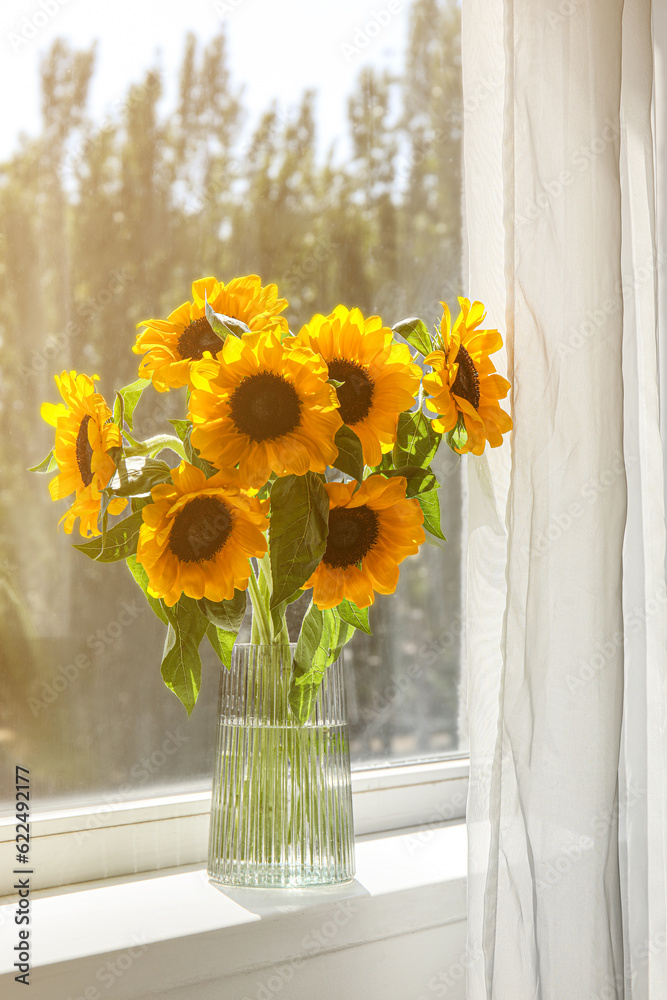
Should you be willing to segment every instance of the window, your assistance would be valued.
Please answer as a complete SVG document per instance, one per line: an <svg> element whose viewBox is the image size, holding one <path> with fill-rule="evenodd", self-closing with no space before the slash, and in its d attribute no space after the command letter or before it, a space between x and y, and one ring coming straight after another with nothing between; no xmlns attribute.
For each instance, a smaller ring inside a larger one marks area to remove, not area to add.
<svg viewBox="0 0 667 1000"><path fill-rule="evenodd" d="M200 23L184 10L167 24L156 0L137 8L126 1L104 11L62 9L33 33L22 22L10 36L13 55L3 68L6 89L16 92L14 129L4 129L0 174L0 363L3 391L0 400L0 643L4 686L0 738L10 759L30 768L34 800L41 810L134 808L133 802L167 795L204 796L209 783L217 699L218 663L204 652L203 687L191 722L160 679L163 626L153 617L123 564L99 566L82 557L55 528L67 504L51 504L44 480L25 471L51 447L52 431L38 418L40 401L56 398L52 375L64 369L100 373L105 396L136 378L137 357L130 350L138 320L167 314L188 297L192 279L208 273L227 279L255 271L286 295L292 329L341 301L393 324L411 314L436 321L443 297L454 307L461 285L461 221L459 8L456 0L412 0L412 4L361 5L349 0L332 7L288 0L278 9L266 0L212 1ZM463 490L460 460L444 448L437 459L446 546L428 547L404 564L398 595L377 601L371 613L374 636L356 635L347 655L347 691L354 769L431 762L467 752L458 697L462 641ZM146 393L135 415L136 433L148 437L183 408L180 393ZM11 792L5 791L6 816L11 814ZM160 44L160 58L145 54Z"/></svg>

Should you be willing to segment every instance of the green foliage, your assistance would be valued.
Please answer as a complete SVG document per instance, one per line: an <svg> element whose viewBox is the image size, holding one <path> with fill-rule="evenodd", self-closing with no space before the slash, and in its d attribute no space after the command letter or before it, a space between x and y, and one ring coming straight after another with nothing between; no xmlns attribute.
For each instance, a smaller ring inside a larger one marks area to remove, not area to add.
<svg viewBox="0 0 667 1000"><path fill-rule="evenodd" d="M344 424L335 435L335 442L338 448L338 455L332 466L359 482L363 479L364 466L362 445L354 431Z"/></svg>
<svg viewBox="0 0 667 1000"><path fill-rule="evenodd" d="M303 585L318 565L325 550L328 531L328 517L329 505L328 496L321 480L316 474L309 472L304 476L288 476L275 480L271 492L271 503L272 511L269 533L269 544L271 560L272 588L271 607L275 608L284 601L288 601L297 589Z"/></svg>
<svg viewBox="0 0 667 1000"><path fill-rule="evenodd" d="M327 669L339 656L343 647L353 636L355 629L354 625L343 619L339 613L339 609L320 610L311 602L303 622L293 662L293 670L289 696L291 710L301 724L305 723L311 715L315 705L316 699ZM363 624L362 612L359 621Z"/></svg>
<svg viewBox="0 0 667 1000"><path fill-rule="evenodd" d="M246 592L235 590L233 598L227 601L213 602L205 598L200 599L197 603L200 610L208 620L206 634L215 652L227 668L231 669L231 659L232 651L246 612L247 599Z"/></svg>
<svg viewBox="0 0 667 1000"><path fill-rule="evenodd" d="M161 600L161 605L169 623L162 660L161 671L165 684L180 699L190 717L196 703L201 683L201 662L198 650L200 643L208 628L209 622L194 600L183 595L171 609Z"/></svg>
<svg viewBox="0 0 667 1000"><path fill-rule="evenodd" d="M403 337L410 345L414 347L424 356L432 352L433 347L430 335L427 327L423 320L416 318L411 318L399 322L392 327L393 332Z"/></svg>
<svg viewBox="0 0 667 1000"><path fill-rule="evenodd" d="M371 636L372 634L369 622L369 613L368 609L361 609L351 601L344 599L337 609L339 617L345 622Z"/></svg>
<svg viewBox="0 0 667 1000"><path fill-rule="evenodd" d="M396 467L405 466L418 466L425 469L429 466L436 454L441 441L442 435L433 430L432 421L427 418L421 410L399 414L397 440L393 450L393 462Z"/></svg>
<svg viewBox="0 0 667 1000"><path fill-rule="evenodd" d="M231 334L240 337L245 333L249 332L250 328L244 323L236 318L221 314L215 312L209 302L206 300L205 311L206 317L212 329L220 338L224 342L227 336Z"/></svg>
<svg viewBox="0 0 667 1000"><path fill-rule="evenodd" d="M237 633L218 628L209 621L206 631L206 635L217 656L227 669L231 669L232 653L237 637Z"/></svg>
<svg viewBox="0 0 667 1000"><path fill-rule="evenodd" d="M446 542L441 526L441 521L439 495L437 489L419 494L417 498L424 515L424 529L434 536Z"/></svg>
<svg viewBox="0 0 667 1000"><path fill-rule="evenodd" d="M467 444L468 434L463 417L460 414L456 426L446 434L446 441L452 450L461 449Z"/></svg>
<svg viewBox="0 0 667 1000"><path fill-rule="evenodd" d="M73 546L95 561L105 563L118 561L136 553L140 529L143 522L142 513L138 511L121 521L117 523L102 536L96 537L85 543Z"/></svg>
<svg viewBox="0 0 667 1000"><path fill-rule="evenodd" d="M429 469L425 469L415 466L403 466L395 469L383 470L382 474L388 478L399 477L405 477L407 482L406 489L406 497L409 498L417 497L421 494L433 491L440 486L433 472Z"/></svg>
<svg viewBox="0 0 667 1000"><path fill-rule="evenodd" d="M141 378L119 390L116 395L116 400L113 413L114 421L117 425L122 427L123 421L126 423L129 430L133 431L133 419L134 411L146 387L151 384L149 380Z"/></svg>
<svg viewBox="0 0 667 1000"><path fill-rule="evenodd" d="M143 566L137 562L136 555L129 555L126 560L127 567L136 582L143 592L151 608L155 614L165 625L169 625L169 620L163 609L161 601L151 596L148 592L148 576Z"/></svg>
<svg viewBox="0 0 667 1000"><path fill-rule="evenodd" d="M238 633L245 615L247 602L246 591L235 590L233 598L217 603L204 598L197 602L202 613L217 627L229 632Z"/></svg>
<svg viewBox="0 0 667 1000"><path fill-rule="evenodd" d="M117 473L110 482L106 492L111 496L119 497L142 496L149 495L153 487L166 482L170 480L171 470L168 464L162 461L142 456L130 456L119 464Z"/></svg>
<svg viewBox="0 0 667 1000"><path fill-rule="evenodd" d="M183 442L187 458L190 463L203 471L206 477L209 478L215 474L218 470L206 460L200 457L199 451L191 445L191 440L192 426L188 421L188 427L183 438Z"/></svg>
<svg viewBox="0 0 667 1000"><path fill-rule="evenodd" d="M37 465L29 469L30 472L43 473L50 473L57 470L58 466L52 449L45 458L44 460Z"/></svg>
<svg viewBox="0 0 667 1000"><path fill-rule="evenodd" d="M321 611L311 602L303 622L294 657L289 700L292 712L300 723L305 723L311 714L315 704L316 697L327 667L329 623L332 617L331 612Z"/></svg>

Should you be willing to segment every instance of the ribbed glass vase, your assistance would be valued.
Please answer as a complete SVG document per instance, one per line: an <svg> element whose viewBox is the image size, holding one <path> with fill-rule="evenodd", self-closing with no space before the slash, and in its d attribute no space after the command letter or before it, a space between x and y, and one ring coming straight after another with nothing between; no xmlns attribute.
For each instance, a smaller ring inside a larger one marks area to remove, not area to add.
<svg viewBox="0 0 667 1000"><path fill-rule="evenodd" d="M329 666L309 720L301 727L291 714L288 698L293 646L236 645L233 651L231 670L221 669L218 739L214 772L210 827L208 873L210 880L221 885L278 887L341 883L352 879L355 870L350 767L341 659Z"/></svg>

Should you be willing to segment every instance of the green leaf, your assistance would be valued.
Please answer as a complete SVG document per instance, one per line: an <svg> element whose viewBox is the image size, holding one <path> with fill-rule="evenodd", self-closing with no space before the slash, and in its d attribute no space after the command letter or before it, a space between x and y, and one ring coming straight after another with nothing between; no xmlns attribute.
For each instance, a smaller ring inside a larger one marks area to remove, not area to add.
<svg viewBox="0 0 667 1000"><path fill-rule="evenodd" d="M124 417L124 400L119 391L116 391L113 413L113 420L116 425L122 428Z"/></svg>
<svg viewBox="0 0 667 1000"><path fill-rule="evenodd" d="M205 475L208 479L219 471L209 462L201 458L198 450L192 446L191 441L192 425L190 424L183 440L184 448L189 462L204 472Z"/></svg>
<svg viewBox="0 0 667 1000"><path fill-rule="evenodd" d="M201 683L201 662L198 650L201 641L208 627L208 620L201 612L196 601L183 595L171 609L162 600L161 604L169 622L169 626L164 649L161 671L166 686L176 694L183 704L190 717L197 699Z"/></svg>
<svg viewBox="0 0 667 1000"><path fill-rule="evenodd" d="M384 472L391 469L393 464L392 452L390 452L383 454L381 462L376 466L371 469L372 473Z"/></svg>
<svg viewBox="0 0 667 1000"><path fill-rule="evenodd" d="M270 496L272 486L275 481L278 477L272 472L266 484L258 491L257 497L259 499L265 499Z"/></svg>
<svg viewBox="0 0 667 1000"><path fill-rule="evenodd" d="M414 317L402 321L396 324L392 328L393 332L403 337L409 344L417 349L424 357L433 351L433 347L427 326L421 319Z"/></svg>
<svg viewBox="0 0 667 1000"><path fill-rule="evenodd" d="M302 597L305 592L299 589L287 600L274 607L270 611L274 635L279 635L282 630L283 620L287 606L293 603Z"/></svg>
<svg viewBox="0 0 667 1000"><path fill-rule="evenodd" d="M114 497L147 496L151 490L154 486L170 481L172 468L164 461L143 456L130 456L120 465L116 474L110 482L105 491Z"/></svg>
<svg viewBox="0 0 667 1000"><path fill-rule="evenodd" d="M345 599L338 605L336 610L343 621L364 632L369 635L373 635L369 623L369 613L368 608L362 610L352 602Z"/></svg>
<svg viewBox="0 0 667 1000"><path fill-rule="evenodd" d="M303 622L293 662L293 669L289 697L292 712L301 724L305 723L312 713L317 697L327 669L338 657L344 645L354 634L355 628L340 617L337 609L320 611L312 602Z"/></svg>
<svg viewBox="0 0 667 1000"><path fill-rule="evenodd" d="M330 625L328 639L329 648L327 666L331 665L339 657L344 646L353 636L355 632L355 627L342 619L337 608L333 608L332 613L335 621Z"/></svg>
<svg viewBox="0 0 667 1000"><path fill-rule="evenodd" d="M344 424L337 432L335 436L335 442L338 448L338 454L336 459L332 466L361 483L363 478L364 466L363 451L361 443L354 431Z"/></svg>
<svg viewBox="0 0 667 1000"><path fill-rule="evenodd" d="M169 621L163 609L161 602L148 594L148 577L146 571L142 565L137 562L136 555L132 555L127 558L126 562L128 569L137 583L144 593L151 608L156 615L163 623L168 625Z"/></svg>
<svg viewBox="0 0 667 1000"><path fill-rule="evenodd" d="M190 421L185 419L169 419L169 421L173 426L179 439L184 442L192 425Z"/></svg>
<svg viewBox="0 0 667 1000"><path fill-rule="evenodd" d="M139 510L113 526L106 534L103 546L102 537L96 537L85 543L73 546L92 559L104 563L118 561L136 553L140 529L143 522L142 514Z"/></svg>
<svg viewBox="0 0 667 1000"><path fill-rule="evenodd" d="M287 600L305 583L321 560L326 547L329 505L328 496L323 483L315 473L307 472L305 476L289 476L276 479L271 491L271 513L269 533L271 572L273 581L271 607L275 607Z"/></svg>
<svg viewBox="0 0 667 1000"><path fill-rule="evenodd" d="M213 602L206 598L202 598L197 602L200 610L212 624L225 631L238 633L245 616L247 596L245 591L235 590L233 598L220 602Z"/></svg>
<svg viewBox="0 0 667 1000"><path fill-rule="evenodd" d="M208 623L206 634L217 655L227 668L231 669L231 654L240 628L244 619L246 610L246 591L235 590L233 598L220 602L213 602L206 598L202 598L197 602L199 609L207 619Z"/></svg>
<svg viewBox="0 0 667 1000"><path fill-rule="evenodd" d="M447 541L441 529L440 516L440 507L438 491L434 490L419 494L417 498L424 515L424 528L432 535L445 541Z"/></svg>
<svg viewBox="0 0 667 1000"><path fill-rule="evenodd" d="M457 454L456 448L462 449L466 444L468 439L467 430L462 416L459 416L456 426L445 435L447 443L452 450Z"/></svg>
<svg viewBox="0 0 667 1000"><path fill-rule="evenodd" d="M130 502L132 511L134 512L142 510L146 506L152 502L152 498L149 496L143 496L139 497L132 497Z"/></svg>
<svg viewBox="0 0 667 1000"><path fill-rule="evenodd" d="M393 462L396 467L405 466L417 466L423 468L427 468L435 456L443 436L433 429L431 420L426 417L422 411L400 413L398 423L397 440L393 450Z"/></svg>
<svg viewBox="0 0 667 1000"><path fill-rule="evenodd" d="M58 469L53 450L51 450L43 461L36 466L27 470L29 471L39 473L49 473Z"/></svg>
<svg viewBox="0 0 667 1000"><path fill-rule="evenodd" d="M433 472L429 469L424 469L414 466L405 466L396 469L388 470L381 472L385 477L392 478L398 476L402 476L406 478L407 482L406 489L406 498L416 497L423 493L430 492L438 488L439 484Z"/></svg>
<svg viewBox="0 0 667 1000"><path fill-rule="evenodd" d="M240 338L243 333L251 332L249 328L245 323L233 317L228 316L224 314L216 313L208 301L206 301L205 308L206 317L212 329L223 342L230 333Z"/></svg>
<svg viewBox="0 0 667 1000"><path fill-rule="evenodd" d="M327 383L337 388L341 387L345 383L343 381L339 381L335 379L331 378L329 378L328 380L327 378Z"/></svg>
<svg viewBox="0 0 667 1000"><path fill-rule="evenodd" d="M141 378L126 386L118 391L116 402L114 406L114 422L121 426L123 418L131 432L133 429L133 414L145 388L152 383L149 380ZM119 402L118 396L123 400Z"/></svg>
<svg viewBox="0 0 667 1000"><path fill-rule="evenodd" d="M206 633L208 639L217 656L227 669L231 669L232 652L237 638L237 633L224 630L216 627L213 623L209 621Z"/></svg>
<svg viewBox="0 0 667 1000"><path fill-rule="evenodd" d="M320 611L312 602L303 621L292 666L292 676L289 697L291 710L300 724L304 724L312 713L319 688L327 668L328 636L329 629L325 627L325 618L332 617L329 611Z"/></svg>

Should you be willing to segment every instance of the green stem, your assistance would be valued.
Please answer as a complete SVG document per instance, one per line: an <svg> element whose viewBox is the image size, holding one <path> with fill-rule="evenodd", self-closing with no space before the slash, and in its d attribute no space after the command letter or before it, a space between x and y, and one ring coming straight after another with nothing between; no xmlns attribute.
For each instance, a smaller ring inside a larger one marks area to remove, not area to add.
<svg viewBox="0 0 667 1000"><path fill-rule="evenodd" d="M269 595L269 602L272 591L272 576L269 551L267 551L258 562L261 578L264 582L264 586ZM272 643L279 645L289 645L289 634L286 621L286 614L283 610L280 630L276 633L273 626L273 617L270 615L270 622L272 634Z"/></svg>
<svg viewBox="0 0 667 1000"><path fill-rule="evenodd" d="M267 606L260 592L258 581L254 573L251 568L249 579L248 589L253 607L253 633L256 625L256 631L261 644L271 645L271 624Z"/></svg>
<svg viewBox="0 0 667 1000"><path fill-rule="evenodd" d="M176 436L166 435L156 435L142 442L134 442L127 450L127 455L150 455L153 457L166 448L171 450L180 457L187 460L183 444Z"/></svg>

